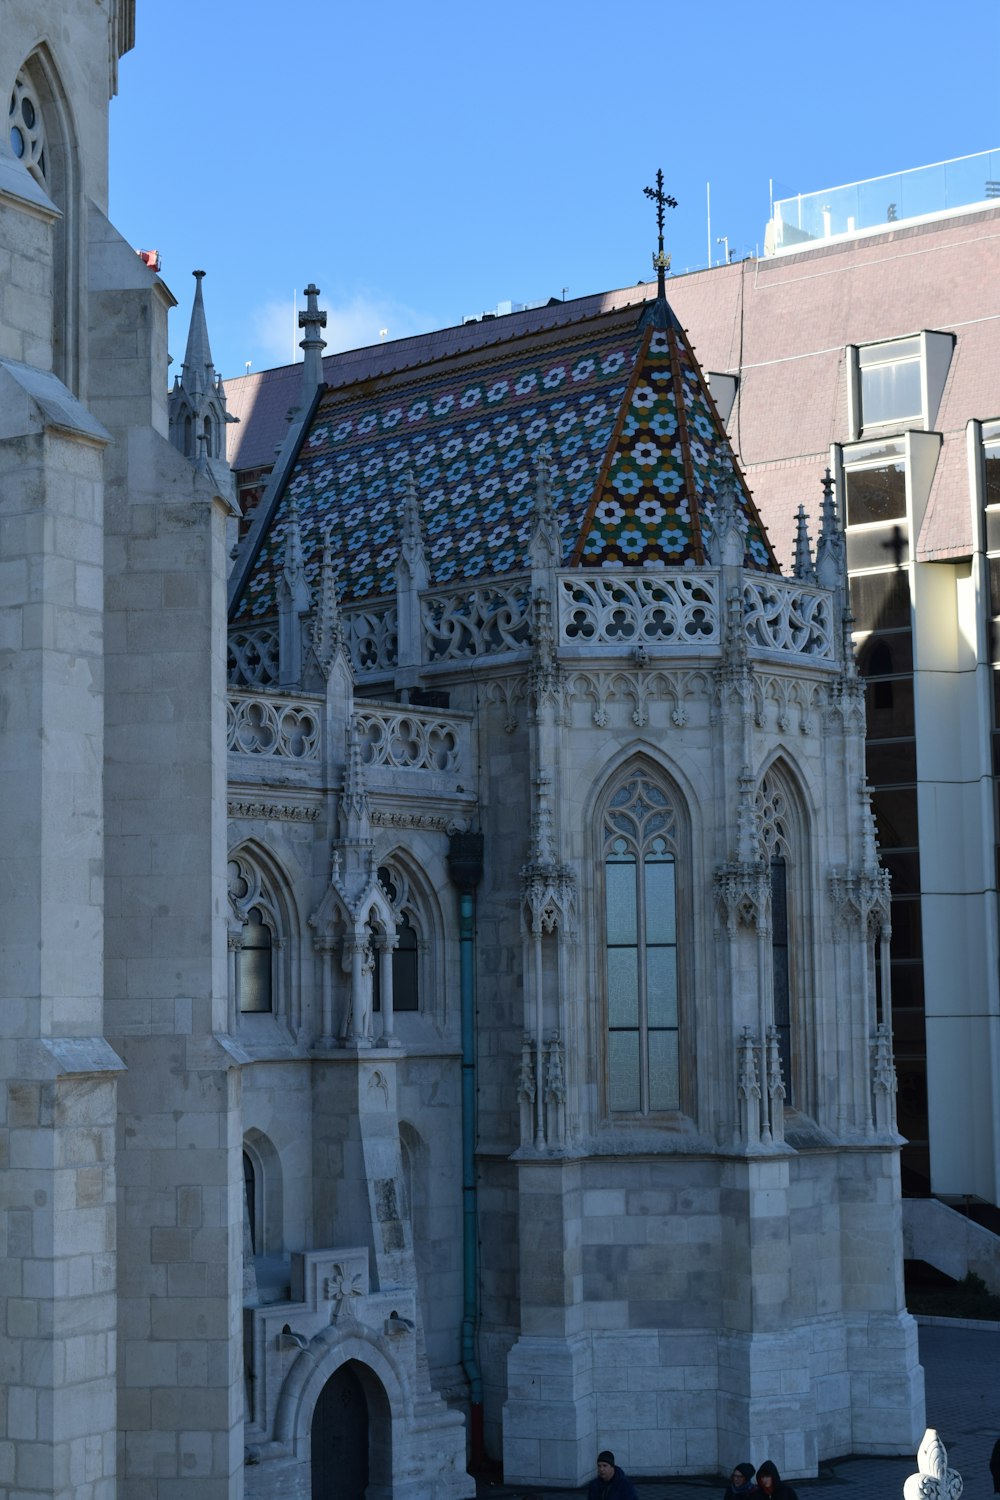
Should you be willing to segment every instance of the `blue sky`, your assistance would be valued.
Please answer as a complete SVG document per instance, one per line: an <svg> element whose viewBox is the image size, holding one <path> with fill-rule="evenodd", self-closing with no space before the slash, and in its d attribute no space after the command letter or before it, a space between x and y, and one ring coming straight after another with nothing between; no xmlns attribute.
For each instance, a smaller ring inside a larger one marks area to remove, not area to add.
<svg viewBox="0 0 1000 1500"><path fill-rule="evenodd" d="M613 6L589 0L510 0L498 6L460 0L283 0L138 0L137 49L123 59L111 119L111 218L135 247L160 249L164 278L180 304L172 315L171 353L182 358L196 266L208 272L204 288L216 365L227 377L291 360L293 294L314 279L329 313L329 348L351 347L454 323L501 302L581 295L650 277L656 225L641 190L660 165L680 207L667 215L674 272L707 264L706 183L711 183L711 237L725 235L737 256L762 248L772 178L776 195L809 191L1000 146L996 70L1000 49L999 0L967 0L954 8L922 0L846 0L825 8L798 3Z"/></svg>

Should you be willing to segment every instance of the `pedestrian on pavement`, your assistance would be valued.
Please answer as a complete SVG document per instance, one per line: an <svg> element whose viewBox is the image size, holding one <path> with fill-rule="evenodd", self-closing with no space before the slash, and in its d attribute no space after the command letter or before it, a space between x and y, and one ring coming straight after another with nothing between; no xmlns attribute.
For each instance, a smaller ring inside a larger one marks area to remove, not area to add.
<svg viewBox="0 0 1000 1500"><path fill-rule="evenodd" d="M624 1470L615 1465L614 1454L609 1450L603 1450L597 1457L597 1474L588 1487L587 1500L639 1500L635 1489Z"/></svg>
<svg viewBox="0 0 1000 1500"><path fill-rule="evenodd" d="M753 1465L748 1462L743 1462L734 1466L723 1500L747 1500L756 1489L754 1478L756 1471Z"/></svg>
<svg viewBox="0 0 1000 1500"><path fill-rule="evenodd" d="M1000 1494L1000 1438L998 1438L993 1448L989 1465L991 1474L993 1481L994 1493Z"/></svg>
<svg viewBox="0 0 1000 1500"><path fill-rule="evenodd" d="M798 1500L797 1494L792 1486L782 1481L778 1469L772 1461L767 1460L758 1467L756 1476L758 1493L760 1500Z"/></svg>

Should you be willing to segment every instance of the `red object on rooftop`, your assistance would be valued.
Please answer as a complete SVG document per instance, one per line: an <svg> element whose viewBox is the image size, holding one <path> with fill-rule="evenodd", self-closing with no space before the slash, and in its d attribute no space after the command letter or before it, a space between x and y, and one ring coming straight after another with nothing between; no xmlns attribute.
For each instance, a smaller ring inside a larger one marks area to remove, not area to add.
<svg viewBox="0 0 1000 1500"><path fill-rule="evenodd" d="M161 258L158 250L138 250L137 253L149 269L158 273L161 268Z"/></svg>

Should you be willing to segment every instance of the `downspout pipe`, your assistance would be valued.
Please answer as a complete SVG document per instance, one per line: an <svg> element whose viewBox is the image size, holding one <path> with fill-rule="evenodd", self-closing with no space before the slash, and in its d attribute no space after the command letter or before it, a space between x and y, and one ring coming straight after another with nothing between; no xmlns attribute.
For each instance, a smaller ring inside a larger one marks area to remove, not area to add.
<svg viewBox="0 0 1000 1500"><path fill-rule="evenodd" d="M476 1335L479 1319L477 1204L475 1161L476 1123L475 1030L475 931L476 891L483 874L483 834L479 832L452 833L448 853L449 874L459 896L460 983L462 1070L463 1313L461 1339L462 1363L469 1385L470 1407L470 1470L475 1471L484 1466L483 1395L482 1377L476 1354Z"/></svg>

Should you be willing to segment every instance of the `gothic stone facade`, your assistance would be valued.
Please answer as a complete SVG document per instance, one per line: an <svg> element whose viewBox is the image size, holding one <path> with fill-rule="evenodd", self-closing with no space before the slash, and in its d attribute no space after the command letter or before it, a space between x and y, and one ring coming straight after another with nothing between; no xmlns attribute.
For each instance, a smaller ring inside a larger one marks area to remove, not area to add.
<svg viewBox="0 0 1000 1500"><path fill-rule="evenodd" d="M635 1471L705 1472L766 1448L791 1475L812 1473L823 1453L912 1450L922 1424L922 1381L901 1290L898 1164L884 951L888 912L863 776L863 699L844 638L844 541L828 498L814 560L801 527L794 576L782 578L682 333L662 300L638 329L634 313L484 352L471 333L459 361L382 384L373 414L370 387L320 390L320 316L310 296L301 405L254 515L239 523L221 451L227 404L211 363L200 290L178 389L166 398L167 288L106 220L107 101L134 22L128 0L11 0L0 36L0 83L12 108L0 147L0 609L3 1121L3 1484L22 1495L165 1500L320 1493L332 1466L371 1496L471 1495L466 1443L502 1457L509 1480L577 1484L605 1442ZM373 432L377 450L362 503L346 471ZM228 583L230 686L225 678L228 548L243 527Z"/></svg>

